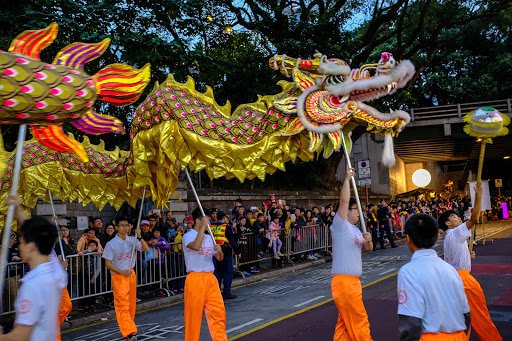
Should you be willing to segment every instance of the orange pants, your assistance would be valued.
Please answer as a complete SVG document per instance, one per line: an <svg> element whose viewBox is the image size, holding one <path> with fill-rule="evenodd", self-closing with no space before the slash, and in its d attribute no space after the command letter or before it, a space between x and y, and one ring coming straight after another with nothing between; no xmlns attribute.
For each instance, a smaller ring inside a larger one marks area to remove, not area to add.
<svg viewBox="0 0 512 341"><path fill-rule="evenodd" d="M58 328L57 341L60 341L61 339L60 329L60 325L64 322L67 316L68 316L72 309L72 304L69 293L68 292L66 287L62 290L60 308L59 307L58 317L59 324Z"/></svg>
<svg viewBox="0 0 512 341"><path fill-rule="evenodd" d="M217 279L211 272L189 272L186 278L184 292L184 309L185 341L199 341L203 312L205 313L212 341L227 341L226 326L226 314L223 300Z"/></svg>
<svg viewBox="0 0 512 341"><path fill-rule="evenodd" d="M370 326L367 314L363 303L361 282L358 277L346 275L335 275L332 277L331 288L333 298L338 310L338 318L334 334L333 341L348 340L356 340L361 341L372 340L370 332Z"/></svg>
<svg viewBox="0 0 512 341"><path fill-rule="evenodd" d="M114 305L116 316L120 331L123 337L127 337L128 335L137 333L137 327L134 321L136 309L136 276L133 268L131 271L131 276L127 277L120 274L114 273L112 275L112 283L114 298Z"/></svg>
<svg viewBox="0 0 512 341"><path fill-rule="evenodd" d="M440 340L445 341L465 341L467 340L467 336L465 332L461 331L454 333L423 333L421 336L420 341Z"/></svg>
<svg viewBox="0 0 512 341"><path fill-rule="evenodd" d="M462 280L470 309L471 317L471 328L477 335L480 340L485 341L500 341L503 339L491 319L488 311L484 293L478 281L472 276L468 270L457 270Z"/></svg>

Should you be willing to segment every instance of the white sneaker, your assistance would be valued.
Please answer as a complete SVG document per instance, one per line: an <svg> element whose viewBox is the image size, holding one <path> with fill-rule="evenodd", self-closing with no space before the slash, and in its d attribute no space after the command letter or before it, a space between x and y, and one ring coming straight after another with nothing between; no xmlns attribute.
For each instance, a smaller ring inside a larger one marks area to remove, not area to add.
<svg viewBox="0 0 512 341"><path fill-rule="evenodd" d="M285 255L280 252L276 253L280 256L284 256Z"/></svg>
<svg viewBox="0 0 512 341"><path fill-rule="evenodd" d="M308 255L306 258L309 260L317 260L315 259L317 258L312 255Z"/></svg>
<svg viewBox="0 0 512 341"><path fill-rule="evenodd" d="M274 259L279 260L280 258L280 257L277 253L275 256L274 254Z"/></svg>

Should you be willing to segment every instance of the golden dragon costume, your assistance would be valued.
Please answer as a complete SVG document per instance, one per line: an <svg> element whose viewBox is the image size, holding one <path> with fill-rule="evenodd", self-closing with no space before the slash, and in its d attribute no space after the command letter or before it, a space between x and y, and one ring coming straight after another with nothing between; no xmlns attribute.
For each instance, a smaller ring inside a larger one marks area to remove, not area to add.
<svg viewBox="0 0 512 341"><path fill-rule="evenodd" d="M414 73L414 68L409 61L396 62L390 53L383 52L378 63L365 65L358 69L351 69L346 62L316 53L313 59L296 59L281 55L270 58L269 66L292 78L293 82L279 81L282 91L276 95L260 96L256 102L240 105L232 113L230 102L223 106L217 105L210 87L203 93L196 90L194 81L190 78L184 83L177 82L171 74L161 86L157 83L150 94L139 106L133 116L130 130L131 148L129 152L118 151L106 152L102 146L91 145L87 140L82 144L89 162L80 161L73 156L54 152L34 140L26 142L27 162L23 163L21 196L24 204L32 207L39 198L45 198L48 187L62 200L77 200L85 204L92 202L101 209L107 202L118 208L124 200L133 205L140 196L141 189L147 186L157 205L164 205L176 187L179 171L185 167L193 171L205 170L211 178L263 179L278 169L284 170L286 162L298 160L311 161L320 153L326 158L341 147L341 139L358 125L364 125L369 132L384 134L387 140L399 133L409 121L409 114L400 110L384 114L363 102L387 95L406 85ZM0 206L9 187L7 173L0 182ZM10 168L14 159L12 154L7 162Z"/></svg>

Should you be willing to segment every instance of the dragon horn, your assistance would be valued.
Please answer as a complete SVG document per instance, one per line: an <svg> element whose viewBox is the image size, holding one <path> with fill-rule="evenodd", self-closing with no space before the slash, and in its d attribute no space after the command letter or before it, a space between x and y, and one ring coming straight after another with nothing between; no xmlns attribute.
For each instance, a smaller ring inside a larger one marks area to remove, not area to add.
<svg viewBox="0 0 512 341"><path fill-rule="evenodd" d="M284 55L276 55L269 59L269 66L275 70L279 70L282 74L288 77L291 75L291 71L296 67L301 70L313 73L317 71L321 63L321 54L316 54L314 59L297 59Z"/></svg>

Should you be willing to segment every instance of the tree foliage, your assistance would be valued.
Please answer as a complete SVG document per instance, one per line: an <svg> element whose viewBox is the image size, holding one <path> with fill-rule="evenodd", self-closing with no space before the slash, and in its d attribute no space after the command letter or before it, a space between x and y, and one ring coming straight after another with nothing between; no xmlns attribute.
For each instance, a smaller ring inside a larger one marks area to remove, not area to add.
<svg viewBox="0 0 512 341"><path fill-rule="evenodd" d="M418 70L411 83L393 96L371 104L379 108L406 108L506 98L512 93L512 4L504 0L371 0L163 0L159 1L139 0L60 1L54 0L31 1L21 0L14 2L3 1L0 17L0 47L7 50L11 40L24 30L44 27L53 21L60 24L58 39L42 55L43 60L50 61L61 48L75 41L95 42L109 36L112 40L111 48L102 56L85 67L91 75L107 64L121 62L140 67L146 63L152 63L152 81L163 82L168 73L173 73L177 79L184 80L191 74L200 90L211 85L220 104L229 99L233 105L254 101L258 94L271 94L279 90L274 83L282 77L267 67L268 58L277 53L304 58L311 57L316 50L328 55L344 59L353 67L378 60L381 51L392 51L397 59L411 59ZM127 125L135 107L117 108L97 102L96 110L120 117ZM336 153L331 159L313 164L313 169L323 169L325 180L331 180L342 153ZM123 145L128 148L128 136L102 136L108 146ZM15 128L2 129L8 146L12 146ZM74 128L66 127L76 134Z"/></svg>

